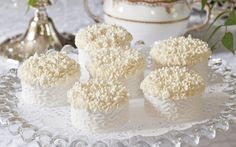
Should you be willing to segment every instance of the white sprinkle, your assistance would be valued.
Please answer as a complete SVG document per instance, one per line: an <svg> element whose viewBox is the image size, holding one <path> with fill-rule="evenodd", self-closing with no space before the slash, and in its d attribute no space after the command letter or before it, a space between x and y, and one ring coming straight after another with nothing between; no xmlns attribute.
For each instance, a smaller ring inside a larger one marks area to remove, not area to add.
<svg viewBox="0 0 236 147"><path fill-rule="evenodd" d="M143 55L136 50L131 48L124 50L122 50L118 48L110 48L112 49L107 49L99 50L91 52L90 56L90 60L88 62L87 67L93 77L99 77L105 79L121 80L125 79L129 76L135 75L134 74L138 71L143 70L145 66L145 59Z"/></svg>
<svg viewBox="0 0 236 147"><path fill-rule="evenodd" d="M86 109L94 111L99 110L105 112L107 111L105 110L111 110L117 108L116 106L120 104L127 103L128 99L128 93L125 87L118 82L112 81L107 81L100 79L94 78L96 79L91 79L84 83L80 82L75 83L73 87L68 91L67 95L70 100L73 107L79 109Z"/></svg>
<svg viewBox="0 0 236 147"><path fill-rule="evenodd" d="M74 60L70 58L65 54L57 52L54 54L44 54L40 55L40 56L36 54L28 59L19 67L18 72L18 77L25 82L31 85L38 85L44 87L50 87L54 86L62 81L66 80L69 76L75 75L80 76L80 65Z"/></svg>
<svg viewBox="0 0 236 147"><path fill-rule="evenodd" d="M156 42L150 52L150 54L154 61L158 64L166 66L190 66L195 65L203 61L207 61L211 54L211 49L209 48L207 43L201 40L196 38L192 38L191 36L186 37L181 36L181 37L167 39L162 41Z"/></svg>
<svg viewBox="0 0 236 147"><path fill-rule="evenodd" d="M131 41L133 39L131 34L125 29L120 26L112 24L94 24L96 25L89 26L85 28L79 30L79 31L76 36L75 41L75 43L78 48L83 49L86 51L90 51L99 49L104 48L118 47L122 47L129 46Z"/></svg>
<svg viewBox="0 0 236 147"><path fill-rule="evenodd" d="M151 72L143 81L140 86L144 93L150 96L159 97L157 98L164 99L185 99L187 98L203 92L205 88L205 86L203 78L193 71L185 67L181 67L176 66L172 67L165 67L157 69Z"/></svg>

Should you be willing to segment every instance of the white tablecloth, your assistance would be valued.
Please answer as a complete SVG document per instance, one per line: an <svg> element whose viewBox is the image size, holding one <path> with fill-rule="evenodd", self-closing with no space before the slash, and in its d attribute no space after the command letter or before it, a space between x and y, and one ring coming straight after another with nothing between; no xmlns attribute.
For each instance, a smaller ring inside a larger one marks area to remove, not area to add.
<svg viewBox="0 0 236 147"><path fill-rule="evenodd" d="M26 4L26 0L0 0L0 42L6 38L16 34L24 32L24 28L25 29L30 18L33 14L33 11L26 12L27 9ZM73 32L74 34L81 27L93 22L89 19L83 10L82 4L82 0L55 0L55 5L49 8L48 13L52 16L57 28L61 31ZM217 135L216 139L212 140L206 139L203 138L199 146L206 147L236 147L236 124L232 124L228 132L222 132ZM23 147L30 146L34 147L38 145L34 144L30 144L26 145L23 141L22 143L20 136L13 136L9 134L7 129L0 128L0 147ZM231 53L223 51L219 51L212 56L222 58L230 63L236 73L236 58ZM5 73L10 67L16 67L15 63L5 65L2 58L0 58L0 73ZM98 12L101 10L97 9L96 11ZM236 30L236 28L232 28L230 29ZM221 35L220 32L217 36ZM196 18L192 18L193 21ZM201 36L201 34L197 36Z"/></svg>

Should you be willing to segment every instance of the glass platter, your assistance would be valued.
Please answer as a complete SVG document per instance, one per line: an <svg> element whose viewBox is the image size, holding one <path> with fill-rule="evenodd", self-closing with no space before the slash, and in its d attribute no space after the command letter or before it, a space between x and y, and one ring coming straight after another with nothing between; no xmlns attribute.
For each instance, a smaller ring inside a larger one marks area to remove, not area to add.
<svg viewBox="0 0 236 147"><path fill-rule="evenodd" d="M181 146L198 145L201 137L215 138L217 131L221 130L228 131L230 123L236 120L236 93L235 89L236 83L236 75L226 63L220 59L209 59L209 72L206 91L204 95L201 99L203 108L201 115L193 120L187 117L182 120L168 121L161 117L157 119L150 116L144 111L143 104L143 97L131 100L130 101L130 115L129 122L118 131L101 134L84 134L72 126L70 120L70 107L46 108L40 108L36 106L31 106L23 104L20 101L21 88L20 81L17 77L17 69L12 69L7 73L0 77L0 127L7 128L12 135L20 135L23 141L30 143L35 143L39 146L45 147L49 146L66 147L83 147L87 146L98 147L126 147L130 146L135 147Z"/></svg>

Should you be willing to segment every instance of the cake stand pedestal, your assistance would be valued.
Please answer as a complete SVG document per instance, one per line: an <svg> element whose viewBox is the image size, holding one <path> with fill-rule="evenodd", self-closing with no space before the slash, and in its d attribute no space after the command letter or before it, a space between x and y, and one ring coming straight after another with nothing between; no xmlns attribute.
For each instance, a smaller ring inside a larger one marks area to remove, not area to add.
<svg viewBox="0 0 236 147"><path fill-rule="evenodd" d="M47 14L46 10L46 6L50 5L50 2L47 0L39 0L34 7L36 8L35 16L32 18L29 24L28 28L24 34L19 34L13 37L6 40L0 44L0 54L5 57L16 60L21 61L22 61L26 59L36 53L40 53L38 54L44 53L49 49L54 48L52 49L60 50L65 44L69 44L73 46L74 46L74 36L66 33L59 34L52 20Z"/></svg>

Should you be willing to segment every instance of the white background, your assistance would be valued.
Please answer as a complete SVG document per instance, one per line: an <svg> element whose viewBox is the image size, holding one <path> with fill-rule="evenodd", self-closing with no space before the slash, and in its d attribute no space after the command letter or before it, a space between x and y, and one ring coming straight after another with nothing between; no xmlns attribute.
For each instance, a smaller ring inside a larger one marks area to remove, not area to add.
<svg viewBox="0 0 236 147"><path fill-rule="evenodd" d="M16 34L24 32L24 31L27 26L28 22L33 14L33 10L27 11L26 0L0 0L0 42L9 37ZM92 20L88 18L88 17L84 11L82 3L82 0L55 0L55 4L49 8L48 12L50 16L52 16L58 30L76 33L78 29L91 23L92 23ZM229 132L222 132L217 135L216 139L212 140L205 139L203 138L199 146L206 147L236 147L236 124L231 124ZM23 147L30 146L35 147L37 144L31 144L27 145L22 142L20 136L13 136L9 134L7 129L0 128L0 147ZM231 65L236 73L236 58L230 53L224 50L219 48L217 52L214 53L213 57L217 57L225 59ZM6 72L8 68L15 66L13 65L5 64L1 57L0 59L0 73ZM200 20L195 16L191 18L191 22ZM236 34L236 27L231 27L230 30L234 31L234 34ZM215 40L223 34L220 31L216 36ZM198 37L204 37L203 33L198 33ZM102 10L99 9L93 9L98 13ZM96 5L92 5L92 7L97 7ZM98 3L98 1L95 2Z"/></svg>

